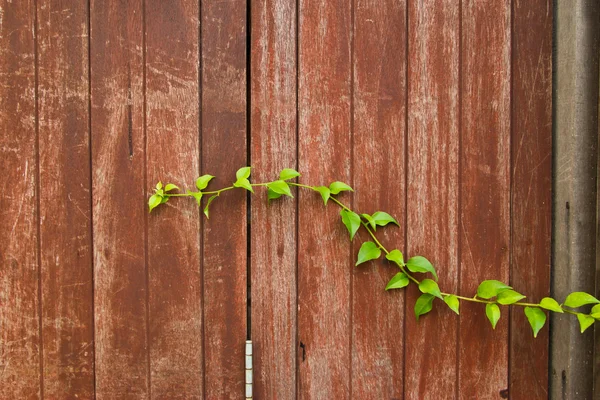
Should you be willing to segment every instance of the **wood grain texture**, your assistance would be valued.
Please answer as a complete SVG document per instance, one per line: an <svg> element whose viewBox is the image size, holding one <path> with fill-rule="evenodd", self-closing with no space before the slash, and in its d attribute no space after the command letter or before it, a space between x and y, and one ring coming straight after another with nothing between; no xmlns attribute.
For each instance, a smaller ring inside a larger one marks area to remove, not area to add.
<svg viewBox="0 0 600 400"><path fill-rule="evenodd" d="M0 0L0 133L0 182L5 190L0 199L0 213L3 223L0 229L0 398L41 398L42 394L40 360L41 354L40 321L38 295L39 264L38 259L38 215L36 191L37 178L36 111L36 91L34 35L35 31L35 9L32 1L7 2Z"/></svg>
<svg viewBox="0 0 600 400"><path fill-rule="evenodd" d="M247 331L246 319L247 273L247 194L242 188L224 194L211 204L210 219L204 223L203 240L205 362L205 398L240 398L244 392L244 349ZM211 183L211 187L219 188L231 185L235 180L235 172L247 163L246 132L246 2L217 2L206 0L201 3L202 73L202 172L217 176Z"/></svg>
<svg viewBox="0 0 600 400"><path fill-rule="evenodd" d="M512 187L511 210L512 214L511 257L511 282L515 290L528 295L528 301L536 303L549 294L552 216L552 15L552 0L528 1L518 0L513 2L512 119ZM523 311L517 308L512 311L510 334L510 399L544 399L548 397L548 326L542 329L535 340Z"/></svg>
<svg viewBox="0 0 600 400"><path fill-rule="evenodd" d="M91 34L90 38L92 156L95 315L96 373L96 390L98 399L129 398L149 398L148 344L147 333L147 275L145 259L145 226L147 193L144 180L145 168L143 53L143 9L141 1L121 3L92 0L91 5Z"/></svg>
<svg viewBox="0 0 600 400"><path fill-rule="evenodd" d="M298 257L298 342L304 347L299 350L299 397L303 399L335 398L344 399L350 397L350 322L350 275L353 268L350 257L351 251L348 234L339 217L339 208L331 203L325 210L319 195L301 193L299 197ZM299 169L304 172L303 181L312 185L326 185L336 180L351 182L351 35L352 24L350 0L327 1L301 0L299 5L299 95ZM339 197L346 203L351 197L345 194Z"/></svg>
<svg viewBox="0 0 600 400"><path fill-rule="evenodd" d="M456 293L458 282L458 242L459 108L459 77L460 9L458 0L428 1L412 2L409 8L409 68L408 72L409 90L408 130L407 231L407 256L422 255L427 257L436 267L440 279L438 283L443 291ZM414 317L414 304L420 293L415 286L408 293L406 323L406 372L405 399L455 398L457 373L456 366L457 356L456 347L458 318L443 302L435 300L432 312L417 322Z"/></svg>
<svg viewBox="0 0 600 400"><path fill-rule="evenodd" d="M46 398L93 398L94 392L93 268L92 263L89 121L88 6L82 2L37 1L38 24L37 35L38 53L40 184L40 248L42 276L43 357L44 393Z"/></svg>
<svg viewBox="0 0 600 400"><path fill-rule="evenodd" d="M461 109L460 189L460 272L459 291L462 295L473 296L480 282L486 279L495 279L505 282L509 280L510 204L510 56L511 47L510 24L510 1L462 1ZM459 398L500 398L508 386L508 328L509 314L506 307L501 308L504 314L493 331L486 318L485 308L480 304L462 302L459 323Z"/></svg>
<svg viewBox="0 0 600 400"><path fill-rule="evenodd" d="M200 213L195 202L190 199L173 199L150 215L148 225L149 317L151 392L153 397L175 399L199 399L203 397L203 371L202 290L200 258ZM150 188L159 181L181 183L191 190L196 190L194 183L200 172L199 113L199 1L171 3L158 0L146 2L146 81L147 183Z"/></svg>
<svg viewBox="0 0 600 400"><path fill-rule="evenodd" d="M296 397L296 319L297 315L296 268L296 199L283 198L268 203L265 191L261 190L252 199L251 223L254 228L251 235L252 329L254 372L254 398L275 399L291 399ZM254 182L274 181L283 168L296 168L296 59L296 0L263 0L253 2L251 12L252 29L251 34L251 160L255 169Z"/></svg>
<svg viewBox="0 0 600 400"><path fill-rule="evenodd" d="M354 3L354 21L353 25L354 45L353 67L354 79L353 149L354 209L362 213L387 212L401 222L401 228L391 224L378 230L378 236L389 250L397 248L404 252L405 186L406 45L406 1L359 1ZM394 267L383 259L352 269L352 356L351 397L364 399L403 398L404 304L404 290L384 292L385 285L396 272ZM361 231L352 246L352 257L354 261L362 242L370 239L366 231Z"/></svg>

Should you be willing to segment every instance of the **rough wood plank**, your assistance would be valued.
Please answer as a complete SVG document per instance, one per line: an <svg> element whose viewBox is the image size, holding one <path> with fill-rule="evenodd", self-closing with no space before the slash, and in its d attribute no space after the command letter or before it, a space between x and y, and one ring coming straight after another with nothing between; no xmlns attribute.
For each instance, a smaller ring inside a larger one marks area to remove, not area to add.
<svg viewBox="0 0 600 400"><path fill-rule="evenodd" d="M36 192L37 174L36 137L34 20L35 13L33 1L6 2L0 1L0 133L0 182L5 190L0 199L0 213L3 223L0 229L0 398L41 398L40 356L41 350L39 322L38 283L38 216Z"/></svg>
<svg viewBox="0 0 600 400"><path fill-rule="evenodd" d="M90 153L89 139L88 52L88 6L82 2L66 2L38 1L38 33L39 87L40 206L40 227L42 283L44 394L46 398L65 398L69 397L92 398L94 393L93 271L92 267Z"/></svg>
<svg viewBox="0 0 600 400"><path fill-rule="evenodd" d="M145 259L145 226L147 193L144 180L145 164L143 61L143 9L141 1L121 3L91 0L91 52L92 142L92 175L94 259L96 367L97 398L149 398L149 386L147 326L147 275Z"/></svg>
<svg viewBox="0 0 600 400"><path fill-rule="evenodd" d="M252 200L252 229L251 239L252 335L254 358L254 397L268 399L291 399L296 397L296 319L297 313L296 296L296 200L284 198L268 203L265 191L261 191ZM263 0L252 2L251 61L251 128L252 163L256 168L253 180L262 182L276 179L283 168L296 168L296 0Z"/></svg>
<svg viewBox="0 0 600 400"><path fill-rule="evenodd" d="M436 266L440 280L439 284L443 291L456 293L458 282L458 237L459 79L459 47L460 37L459 2L455 0L433 1L413 2L409 8L409 96L408 149L407 254L405 258L416 255L424 255ZM420 292L412 286L407 302L406 329L406 372L405 399L449 398L455 397L457 383L456 348L458 318L443 302L435 300L432 312L416 322L413 309Z"/></svg>
<svg viewBox="0 0 600 400"><path fill-rule="evenodd" d="M513 3L513 34L512 139L512 239L511 282L516 290L529 296L528 301L536 303L549 294L552 215L552 17L552 0L518 0ZM515 399L546 399L548 395L548 326L542 329L535 340L523 311L518 308L512 311L510 337L510 398Z"/></svg>
<svg viewBox="0 0 600 400"><path fill-rule="evenodd" d="M405 202L405 133L406 91L406 2L392 0L374 1L354 1L354 58L354 85L353 146L354 204L357 211L371 214L376 211L385 211L396 218L401 226L389 225L378 230L378 237L390 249L404 250ZM382 260L352 268L352 356L351 397L364 399L403 398L404 307L404 290L384 292L385 285L396 272L390 262ZM356 258L361 243L370 239L366 231L361 231L352 246L352 260Z"/></svg>
<svg viewBox="0 0 600 400"><path fill-rule="evenodd" d="M247 221L246 193L242 188L224 194L211 204L210 219L204 223L203 238L205 365L205 398L238 398L244 394L244 349L247 332L246 318L247 272ZM204 0L201 5L202 71L202 172L217 176L211 183L211 187L225 187L235 181L235 172L247 163L246 130L246 2L215 2L211 0Z"/></svg>
<svg viewBox="0 0 600 400"><path fill-rule="evenodd" d="M510 2L506 0L472 1L462 1L462 50L461 85L462 107L461 113L460 188L460 273L459 290L462 295L473 296L479 283L486 279L496 279L507 282L509 277L510 203L510 55L511 48L510 23ZM459 398L500 398L508 388L508 327L509 315L506 307L502 307L503 315L494 331L485 317L485 308L481 304L461 302L459 342Z"/></svg>
<svg viewBox="0 0 600 400"><path fill-rule="evenodd" d="M200 265L200 211L192 199L173 199L149 217L148 228L149 314L151 392L153 397L175 399L198 399L203 397L203 376L202 287ZM146 2L146 62L147 180L149 187L160 181L181 183L191 190L196 190L194 183L200 172L199 163L199 1L173 3L157 0Z"/></svg>
<svg viewBox="0 0 600 400"><path fill-rule="evenodd" d="M348 234L339 217L339 208L331 203L325 210L319 195L301 193L299 197L298 270L298 311L299 371L299 397L303 399L320 398L342 399L350 397L350 321L350 275L353 269ZM352 25L350 0L324 1L300 0L299 19L299 169L304 172L303 181L313 185L326 185L335 180L351 183L351 33ZM344 194L340 199L349 203L350 196Z"/></svg>

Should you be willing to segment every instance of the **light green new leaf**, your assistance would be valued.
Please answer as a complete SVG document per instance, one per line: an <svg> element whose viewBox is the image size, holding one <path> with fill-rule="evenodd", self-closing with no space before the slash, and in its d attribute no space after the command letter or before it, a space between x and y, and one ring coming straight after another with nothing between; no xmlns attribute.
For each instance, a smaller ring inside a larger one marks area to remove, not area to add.
<svg viewBox="0 0 600 400"><path fill-rule="evenodd" d="M483 299L489 299L496 296L501 292L505 290L511 289L513 288L499 281L495 280L484 280L479 286L477 290L477 296Z"/></svg>
<svg viewBox="0 0 600 400"><path fill-rule="evenodd" d="M352 241L361 224L360 216L354 212L343 209L339 212L342 218L342 221L347 228L349 232L350 236L350 240Z"/></svg>
<svg viewBox="0 0 600 400"><path fill-rule="evenodd" d="M251 170L251 167L249 166L245 167L243 167L239 169L236 173L236 180L246 179L249 178Z"/></svg>
<svg viewBox="0 0 600 400"><path fill-rule="evenodd" d="M454 295L446 295L448 296L444 296L444 301L448 306L451 310L452 310L457 314L459 314L459 302L458 298Z"/></svg>
<svg viewBox="0 0 600 400"><path fill-rule="evenodd" d="M192 192L188 190L187 193L188 194L194 197L199 207L201 205L201 201L202 197L203 194L200 192Z"/></svg>
<svg viewBox="0 0 600 400"><path fill-rule="evenodd" d="M424 257L420 256L414 256L407 261L406 265L408 269L412 272L416 272L423 273L430 272L433 276L436 281L439 280L435 269L429 260Z"/></svg>
<svg viewBox="0 0 600 400"><path fill-rule="evenodd" d="M280 180L286 180L301 176L302 175L295 170L286 168L287 169L283 169L280 173Z"/></svg>
<svg viewBox="0 0 600 400"><path fill-rule="evenodd" d="M168 192L175 189L179 190L179 186L178 188L175 184L172 184L170 183L166 185L164 191L167 192Z"/></svg>
<svg viewBox="0 0 600 400"><path fill-rule="evenodd" d="M210 205L213 201L215 199L219 196L218 195L214 195L210 197L206 204L206 205L204 209L204 213L208 220L209 216L209 207Z"/></svg>
<svg viewBox="0 0 600 400"><path fill-rule="evenodd" d="M386 255L386 259L396 263L400 266L404 266L404 262L403 255L400 250L394 249Z"/></svg>
<svg viewBox="0 0 600 400"><path fill-rule="evenodd" d="M335 195L341 192L342 191L354 191L350 186L342 182L337 181L332 183L331 183L329 187L330 192Z"/></svg>
<svg viewBox="0 0 600 400"><path fill-rule="evenodd" d="M499 308L497 304L486 304L486 315L492 325L493 329L495 329L497 323L500 318L501 313Z"/></svg>
<svg viewBox="0 0 600 400"><path fill-rule="evenodd" d="M381 254L381 250L374 242L368 241L362 244L358 254L357 261L355 265L356 266L365 262L379 258Z"/></svg>
<svg viewBox="0 0 600 400"><path fill-rule="evenodd" d="M280 198L282 195L282 194L275 192L271 189L269 187L268 192L268 201Z"/></svg>
<svg viewBox="0 0 600 400"><path fill-rule="evenodd" d="M434 297L433 295L425 293L420 296L417 300L414 307L415 315L418 322L420 316L425 314L431 311Z"/></svg>
<svg viewBox="0 0 600 400"><path fill-rule="evenodd" d="M502 304L503 305L508 305L513 304L527 297L513 290L509 289L499 292L497 298L498 303Z"/></svg>
<svg viewBox="0 0 600 400"><path fill-rule="evenodd" d="M425 279L419 283L419 290L423 293L427 293L439 298L443 300L438 284L434 281L430 279Z"/></svg>
<svg viewBox="0 0 600 400"><path fill-rule="evenodd" d="M538 333L544 325L546 321L546 314L540 308L534 307L525 307L524 312L532 328L534 337L537 337Z"/></svg>
<svg viewBox="0 0 600 400"><path fill-rule="evenodd" d="M399 224L392 216L385 212L380 211L376 211L372 216L373 221L374 220L376 225L383 226L387 225L389 223L393 223L399 226Z"/></svg>
<svg viewBox="0 0 600 400"><path fill-rule="evenodd" d="M282 180L276 180L278 181L271 182L266 186L272 191L276 193L288 196L293 198L289 185L284 181Z"/></svg>
<svg viewBox="0 0 600 400"><path fill-rule="evenodd" d="M560 313L561 313L565 312L563 310L557 301L552 298L548 297L544 297L539 303L540 307L548 310Z"/></svg>
<svg viewBox="0 0 600 400"><path fill-rule="evenodd" d="M163 186L162 182L159 181L156 185L156 190L159 190L163 188Z"/></svg>
<svg viewBox="0 0 600 400"><path fill-rule="evenodd" d="M368 214L364 213L360 215L369 223L369 224L374 231L376 231L376 224L374 219Z"/></svg>
<svg viewBox="0 0 600 400"><path fill-rule="evenodd" d="M583 333L588 328L595 322L595 319L591 316L580 313L578 313L577 316L578 319L580 324L580 332Z"/></svg>
<svg viewBox="0 0 600 400"><path fill-rule="evenodd" d="M591 316L596 319L600 319L600 304L596 304L592 309L590 313L590 317Z"/></svg>
<svg viewBox="0 0 600 400"><path fill-rule="evenodd" d="M240 179L233 184L234 187L238 187L243 188L253 193L254 193L253 189L250 183L247 178L243 178L241 179Z"/></svg>
<svg viewBox="0 0 600 400"><path fill-rule="evenodd" d="M330 197L330 191L327 187L321 186L313 188L320 193L325 205L326 205L328 200Z"/></svg>
<svg viewBox="0 0 600 400"><path fill-rule="evenodd" d="M206 188L211 180L215 177L214 176L207 174L202 176L201 176L196 179L196 186L200 191Z"/></svg>
<svg viewBox="0 0 600 400"><path fill-rule="evenodd" d="M573 308L577 308L589 304L595 304L600 303L600 301L593 296L587 293L583 292L573 292L567 296L566 301L565 299L564 305Z"/></svg>
<svg viewBox="0 0 600 400"><path fill-rule="evenodd" d="M386 291L392 289L399 289L405 287L409 284L409 280L407 275L406 274L402 272L398 272L388 283L385 289Z"/></svg>
<svg viewBox="0 0 600 400"><path fill-rule="evenodd" d="M151 196L148 201L149 211L150 212L159 205L161 204L162 196L158 195L159 194L155 194Z"/></svg>

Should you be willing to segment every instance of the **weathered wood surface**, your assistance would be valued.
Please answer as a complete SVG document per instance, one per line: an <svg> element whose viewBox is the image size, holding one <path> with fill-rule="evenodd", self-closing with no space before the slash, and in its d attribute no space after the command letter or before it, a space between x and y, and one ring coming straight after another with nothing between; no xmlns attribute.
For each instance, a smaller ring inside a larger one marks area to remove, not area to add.
<svg viewBox="0 0 600 400"><path fill-rule="evenodd" d="M297 200L285 198L269 203L263 189L252 200L251 231L251 263L252 301L251 314L254 363L254 396L258 399L291 399L296 397L297 329L296 325L297 311L296 267L297 241ZM261 182L276 179L283 168L297 168L296 115L296 0L263 0L252 2L251 17L252 28L251 35L251 152L250 163L255 166L254 181Z"/></svg>
<svg viewBox="0 0 600 400"><path fill-rule="evenodd" d="M353 85L352 166L354 194L353 207L362 213L387 212L401 222L400 228L393 225L379 229L379 237L390 250L396 248L404 252L405 222L406 88L406 1L354 1L353 41ZM404 389L403 364L405 319L404 314L404 291L384 291L386 283L396 272L394 266L385 260L352 268L351 285L351 398L364 399L401 398ZM351 261L356 259L361 242L371 238L362 230L352 245Z"/></svg>
<svg viewBox="0 0 600 400"><path fill-rule="evenodd" d="M41 280L44 396L48 398L64 398L76 396L83 399L94 397L94 360L93 289L90 172L88 28L88 13L87 4L80 2L37 1L37 16L39 144L40 230Z"/></svg>

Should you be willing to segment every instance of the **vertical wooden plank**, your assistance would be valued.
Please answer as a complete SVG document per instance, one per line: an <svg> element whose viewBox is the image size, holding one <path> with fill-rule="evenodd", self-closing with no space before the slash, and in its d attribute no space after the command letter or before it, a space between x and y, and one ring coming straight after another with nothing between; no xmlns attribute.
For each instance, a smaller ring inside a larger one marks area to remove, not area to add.
<svg viewBox="0 0 600 400"><path fill-rule="evenodd" d="M291 399L296 397L296 319L297 315L296 294L296 200L285 198L269 203L264 192L252 198L252 226L256 227L251 231L252 333L254 360L254 397L268 399ZM252 3L251 14L251 130L252 164L257 167L253 177L257 183L276 179L282 168L296 168L296 59L296 0L261 0Z"/></svg>
<svg viewBox="0 0 600 400"><path fill-rule="evenodd" d="M419 254L428 258L438 269L440 287L447 292L456 293L458 282L458 192L459 94L459 45L460 37L459 2L455 0L433 1L413 2L409 8L409 69L408 160L408 184L407 257ZM413 309L420 292L412 286L407 302L406 331L406 399L454 398L456 391L456 362L457 316L442 302L436 301L431 313L416 322Z"/></svg>
<svg viewBox="0 0 600 400"><path fill-rule="evenodd" d="M482 1L464 0L462 4L461 94L462 98L461 123L460 178L460 273L459 290L461 294L469 296L475 293L479 283L486 279L496 279L507 282L509 277L510 214L510 54L511 48L510 25L510 2L496 0ZM504 313L494 332L485 316L485 308L480 304L462 302L461 307L459 341L459 398L499 398L508 387L508 308L501 308Z"/></svg>
<svg viewBox="0 0 600 400"><path fill-rule="evenodd" d="M91 0L91 9L91 108L94 265L95 304L96 383L97 398L149 398L149 388L147 324L147 282L145 256L146 191L144 182L145 165L143 54L143 2L110 2Z"/></svg>
<svg viewBox="0 0 600 400"><path fill-rule="evenodd" d="M350 299L351 248L345 228L340 222L339 209L331 203L325 211L318 195L301 193L299 197L298 256L298 340L303 347L299 351L299 397L304 399L317 398L345 399L350 396ZM328 1L299 0L299 89L298 99L299 117L299 168L304 174L302 180L312 185L327 184L336 180L351 182L351 34L352 30L351 3L347 0ZM340 197L346 202L350 200L347 194Z"/></svg>
<svg viewBox="0 0 600 400"><path fill-rule="evenodd" d="M49 398L64 398L69 397L92 398L94 394L93 280L91 231L89 119L88 72L88 8L85 2L38 1L38 39L38 50L40 178L40 228L42 284L44 395Z"/></svg>
<svg viewBox="0 0 600 400"><path fill-rule="evenodd" d="M238 398L244 394L244 347L247 334L246 315L247 273L247 222L246 193L240 189L224 194L211 204L210 219L204 224L203 235L204 317L205 353L205 398ZM211 183L211 187L226 187L235 181L235 172L247 163L246 130L246 2L219 2L204 0L201 5L202 73L202 172L217 176Z"/></svg>
<svg viewBox="0 0 600 400"><path fill-rule="evenodd" d="M354 1L354 56L352 61L354 67L353 164L355 193L354 198L355 210L371 214L376 211L387 211L400 222L401 227L390 225L377 231L379 238L390 250L396 248L404 252L405 186L406 47L406 1ZM387 261L381 260L352 269L352 398L403 398L404 308L404 291L384 292L385 285L395 272ZM368 234L362 231L352 247L352 258L356 258L361 242L369 240Z"/></svg>
<svg viewBox="0 0 600 400"><path fill-rule="evenodd" d="M512 258L511 282L516 290L529 296L528 301L536 303L549 294L552 214L552 14L552 0L525 1L517 0L513 2L512 121L512 196L511 200L512 224L511 252ZM510 395L512 399L544 399L548 397L548 328L544 328L535 340L528 322L522 310L514 309L511 316L510 345Z"/></svg>
<svg viewBox="0 0 600 400"><path fill-rule="evenodd" d="M148 228L149 312L149 324L151 391L153 397L196 399L203 397L202 334L202 286L200 270L200 220L198 206L188 199L174 199L149 217ZM195 1L176 3L152 0L146 2L146 74L147 168L148 186L159 182L185 182L189 189L195 190L194 182L199 173L199 3Z"/></svg>
<svg viewBox="0 0 600 400"><path fill-rule="evenodd" d="M35 9L32 1L7 2L0 1L0 133L0 182L5 191L0 198L0 214L4 223L0 228L0 398L38 398L42 396L40 371L41 343L39 323L38 282L38 216L36 192L37 172L36 137L36 107L34 29Z"/></svg>

